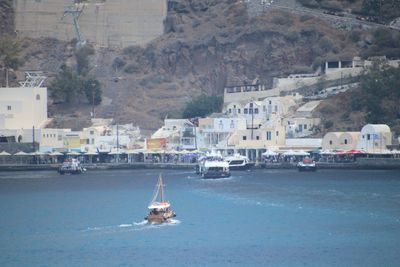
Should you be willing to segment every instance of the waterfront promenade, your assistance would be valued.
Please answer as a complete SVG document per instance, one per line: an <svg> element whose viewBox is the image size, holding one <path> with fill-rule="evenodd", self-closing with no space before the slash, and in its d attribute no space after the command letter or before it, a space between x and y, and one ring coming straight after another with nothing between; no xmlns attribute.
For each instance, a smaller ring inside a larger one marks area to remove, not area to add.
<svg viewBox="0 0 400 267"><path fill-rule="evenodd" d="M318 169L400 169L400 159L382 158L359 158L357 161L349 163L321 162L316 163ZM126 169L194 169L197 163L163 163L141 162L135 162L133 163L107 163L83 164L84 167L89 170L103 170ZM60 164L0 164L0 171L24 171L47 170L57 170L60 166ZM262 162L260 163L256 163L255 168L278 169L296 169L296 163L283 162L277 163L266 163Z"/></svg>

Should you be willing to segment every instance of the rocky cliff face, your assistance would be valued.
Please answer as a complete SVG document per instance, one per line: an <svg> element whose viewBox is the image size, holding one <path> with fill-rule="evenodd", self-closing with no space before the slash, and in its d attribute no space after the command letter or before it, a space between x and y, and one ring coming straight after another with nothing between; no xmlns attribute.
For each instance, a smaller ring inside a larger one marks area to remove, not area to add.
<svg viewBox="0 0 400 267"><path fill-rule="evenodd" d="M113 116L122 122L133 121L146 128L157 128L166 114L179 108L195 94L202 92L209 94L222 94L224 87L228 85L250 83L256 79L271 85L273 77L285 75L294 72L313 72L311 65L322 57L351 57L357 53L356 44L348 40L347 32L333 29L318 19L306 16L300 17L274 10L269 10L256 17L249 17L245 5L240 1L230 0L220 1L202 0L198 1L184 0L170 1L168 17L165 22L165 34L144 47L128 47L115 56L109 63L105 62L98 64L106 68L98 71L114 72L118 65L118 72L113 74L121 78L120 82L104 82L107 89L105 93L111 100L110 105L101 107L101 113L105 116Z"/></svg>
<svg viewBox="0 0 400 267"><path fill-rule="evenodd" d="M168 15L164 24L165 34L142 47L132 46L121 50L99 49L91 59L90 75L95 75L102 82L104 101L96 109L97 116L114 118L117 123L133 122L142 128L152 130L160 126L165 116L178 116L180 108L195 95L204 92L208 94L221 95L226 85L250 83L256 79L271 86L273 77L282 76L295 72L313 72L312 65L316 65L324 58L350 58L358 53L357 44L351 40L347 31L334 29L317 18L296 15L271 9L253 17L248 14L244 1L234 0L169 0ZM26 54L27 64L32 69L50 69L55 73L62 57L70 65L74 64L66 44L59 43L50 50L55 52L51 67L43 62L50 62L34 52ZM88 103L81 103L71 107L52 105L53 116L69 113L80 113L71 120L77 122L80 116L85 121L89 116L91 107ZM74 127L60 119L56 126ZM40 51L47 50L44 42Z"/></svg>

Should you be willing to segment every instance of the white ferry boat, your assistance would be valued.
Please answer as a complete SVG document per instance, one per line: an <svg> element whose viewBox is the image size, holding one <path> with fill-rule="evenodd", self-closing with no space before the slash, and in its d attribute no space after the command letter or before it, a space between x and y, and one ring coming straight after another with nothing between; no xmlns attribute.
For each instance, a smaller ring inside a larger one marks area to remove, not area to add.
<svg viewBox="0 0 400 267"><path fill-rule="evenodd" d="M75 159L69 159L65 160L58 170L59 173L63 175L64 174L80 174L86 171L86 169L80 164L79 160Z"/></svg>
<svg viewBox="0 0 400 267"><path fill-rule="evenodd" d="M248 158L245 156L238 154L236 154L232 156L225 157L225 161L227 161L229 165L229 169L232 170L247 170L251 168L256 164L251 162L250 162Z"/></svg>
<svg viewBox="0 0 400 267"><path fill-rule="evenodd" d="M201 175L204 179L211 178L223 178L230 177L229 164L225 161L221 155L215 154L209 154L204 157L199 159L199 163L196 167L196 173Z"/></svg>

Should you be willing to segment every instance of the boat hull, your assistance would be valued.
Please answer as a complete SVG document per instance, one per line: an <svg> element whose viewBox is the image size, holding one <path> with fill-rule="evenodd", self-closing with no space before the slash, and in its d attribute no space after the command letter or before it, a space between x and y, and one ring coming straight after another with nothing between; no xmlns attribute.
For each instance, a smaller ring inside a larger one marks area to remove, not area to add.
<svg viewBox="0 0 400 267"><path fill-rule="evenodd" d="M229 165L229 170L234 170L232 171L239 170L248 170L252 168L253 166L254 168L255 163L245 163L247 164L239 165Z"/></svg>
<svg viewBox="0 0 400 267"><path fill-rule="evenodd" d="M211 171L213 172L207 171L209 172L202 173L202 178L205 179L211 179L226 178L230 177L230 173L228 172L215 172Z"/></svg>
<svg viewBox="0 0 400 267"><path fill-rule="evenodd" d="M315 172L316 170L316 166L314 165L299 165L297 166L299 171L304 171Z"/></svg>
<svg viewBox="0 0 400 267"><path fill-rule="evenodd" d="M81 170L64 170L60 169L59 168L58 173L62 175L66 174L70 174L74 175L81 174L85 171Z"/></svg>
<svg viewBox="0 0 400 267"><path fill-rule="evenodd" d="M145 217L145 221L146 220L151 223L161 223L165 222L169 219L176 217L176 214L172 211L168 211L170 212L160 212L157 214L149 214L149 215Z"/></svg>

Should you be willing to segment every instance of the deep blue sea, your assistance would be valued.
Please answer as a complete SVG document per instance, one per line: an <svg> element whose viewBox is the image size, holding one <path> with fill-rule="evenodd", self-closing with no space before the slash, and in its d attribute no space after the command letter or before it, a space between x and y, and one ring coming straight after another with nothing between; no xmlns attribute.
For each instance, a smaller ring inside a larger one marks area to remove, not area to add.
<svg viewBox="0 0 400 267"><path fill-rule="evenodd" d="M389 171L319 170L314 173L298 172L294 170L257 170L245 172L233 172L232 178L216 180L202 180L190 170L162 170L168 198L177 214L176 219L165 225L147 225L144 219L160 170L123 170L117 171L91 171L79 176L61 176L54 172L0 172L0 266L266 266L400 266L400 171Z"/></svg>

